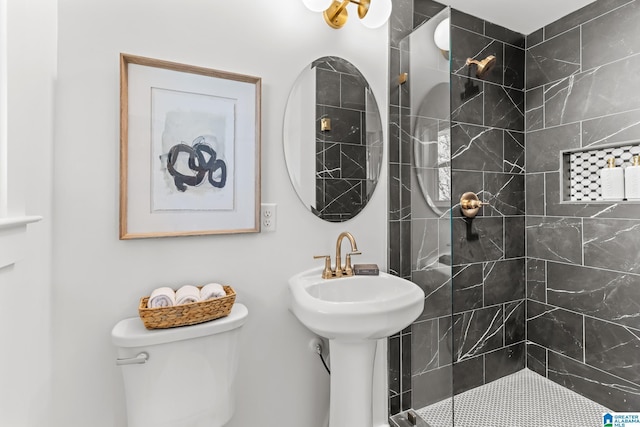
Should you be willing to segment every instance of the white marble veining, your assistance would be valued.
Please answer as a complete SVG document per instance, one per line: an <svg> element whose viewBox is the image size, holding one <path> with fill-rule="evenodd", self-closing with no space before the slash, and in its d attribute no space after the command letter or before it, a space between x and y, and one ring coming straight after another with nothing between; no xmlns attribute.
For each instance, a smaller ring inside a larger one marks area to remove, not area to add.
<svg viewBox="0 0 640 427"><path fill-rule="evenodd" d="M500 333L502 333L502 328L494 326L502 322L502 310L497 310L486 328L478 339L472 338L470 332L474 323L474 317L477 312L473 311L466 320L468 322L464 325L461 339L456 356L456 361L460 362L476 355L481 352L488 340Z"/></svg>

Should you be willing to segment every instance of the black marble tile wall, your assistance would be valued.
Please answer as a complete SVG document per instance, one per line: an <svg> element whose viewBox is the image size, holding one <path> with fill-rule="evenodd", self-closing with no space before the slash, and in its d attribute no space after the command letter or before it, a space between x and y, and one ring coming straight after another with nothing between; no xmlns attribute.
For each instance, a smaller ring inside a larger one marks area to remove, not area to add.
<svg viewBox="0 0 640 427"><path fill-rule="evenodd" d="M504 232L505 258L515 258L525 256L525 216L512 216L504 218Z"/></svg>
<svg viewBox="0 0 640 427"><path fill-rule="evenodd" d="M627 141L640 140L640 110L633 110L631 111L609 116L600 117L595 119L582 121L582 143L584 147L594 146L606 144L615 144Z"/></svg>
<svg viewBox="0 0 640 427"><path fill-rule="evenodd" d="M527 254L531 257L570 263L580 263L582 258L581 241L582 243L582 223L581 219L570 218L566 217L538 217L532 216L527 218L526 230L527 240Z"/></svg>
<svg viewBox="0 0 640 427"><path fill-rule="evenodd" d="M505 345L509 346L513 344L523 344L526 332L525 327L525 300L514 301L503 305L504 312L505 334ZM524 344L522 347L524 355ZM524 364L519 367L522 368Z"/></svg>
<svg viewBox="0 0 640 427"><path fill-rule="evenodd" d="M484 279L482 262L474 264L467 264L453 267L452 283L453 313L460 313L477 309L483 307L483 283Z"/></svg>
<svg viewBox="0 0 640 427"><path fill-rule="evenodd" d="M502 172L504 169L504 148L503 144L504 132L502 129L486 127L454 122L451 128L451 162L453 170L470 171L489 171ZM478 110L472 115L477 116L482 114L483 106L479 105Z"/></svg>
<svg viewBox="0 0 640 427"><path fill-rule="evenodd" d="M522 341L517 344L506 347L487 354L485 357L485 369L486 383L496 380L521 370L524 366L525 360L525 343Z"/></svg>
<svg viewBox="0 0 640 427"><path fill-rule="evenodd" d="M583 344L583 319L580 315L567 310L533 301L527 301L527 336L529 341L545 347L555 352L577 359L581 359L584 351Z"/></svg>
<svg viewBox="0 0 640 427"><path fill-rule="evenodd" d="M547 366L548 378L592 400L596 401L609 408L614 408L619 412L629 412L636 411L638 406L638 397L640 393L640 388L637 384L575 360L548 350L548 362ZM528 361L532 359L530 352ZM536 371L542 375L545 373Z"/></svg>
<svg viewBox="0 0 640 427"><path fill-rule="evenodd" d="M527 261L526 265L527 327L527 367L615 411L636 410L640 405L640 258L640 204L629 202L561 202L560 151L606 144L623 144L640 140L640 98L632 95L640 91L640 26L640 0L599 0L527 36L525 113L526 119L526 147L525 182Z"/></svg>
<svg viewBox="0 0 640 427"><path fill-rule="evenodd" d="M543 44L540 44L527 49L526 56L526 83L528 89L540 86L550 81L556 81L574 74L580 71L580 29L577 27L567 32L563 33L556 37L550 39Z"/></svg>
<svg viewBox="0 0 640 427"><path fill-rule="evenodd" d="M525 327L526 270L525 247L525 72L524 68L525 39L523 35L452 9L451 52L452 199L453 319L453 388L454 394L491 382L525 367L526 346ZM483 207L474 219L465 218L459 208L460 195L471 190L491 205ZM495 66L481 78L476 75L476 65L466 66L467 58L482 60L489 55L497 56Z"/></svg>
<svg viewBox="0 0 640 427"><path fill-rule="evenodd" d="M454 374L459 375L464 375L464 369L459 370L463 372L457 372L456 365L457 363L497 349L502 347L504 331L504 320L502 306L496 305L454 315L453 326ZM454 390L456 385L454 380Z"/></svg>
<svg viewBox="0 0 640 427"><path fill-rule="evenodd" d="M484 381L484 365L482 356L458 361L453 370L453 391L454 395L458 394L483 385Z"/></svg>
<svg viewBox="0 0 640 427"><path fill-rule="evenodd" d="M527 342L526 347L527 354L526 355L526 364L527 368L537 373L542 376L547 376L547 349L543 347L537 345L531 342Z"/></svg>
<svg viewBox="0 0 640 427"><path fill-rule="evenodd" d="M546 282L546 300L548 304L569 309L582 314L636 328L640 328L640 316L638 309L640 296L636 290L640 285L640 277L623 273L552 262L546 262L546 268L548 272L548 278Z"/></svg>

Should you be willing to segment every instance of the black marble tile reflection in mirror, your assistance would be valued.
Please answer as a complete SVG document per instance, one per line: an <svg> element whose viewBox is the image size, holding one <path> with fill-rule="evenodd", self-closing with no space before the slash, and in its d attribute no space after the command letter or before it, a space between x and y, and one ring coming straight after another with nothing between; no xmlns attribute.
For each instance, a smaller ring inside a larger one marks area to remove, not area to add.
<svg viewBox="0 0 640 427"><path fill-rule="evenodd" d="M316 119L316 177L315 181L316 191L315 205L312 209L317 216L330 222L342 222L354 217L362 210L371 196L377 180L377 167L381 153L381 133L367 130L367 103L373 105L374 101L367 82L360 72L350 63L335 57L325 57L315 61L311 67L315 67Z"/></svg>
<svg viewBox="0 0 640 427"><path fill-rule="evenodd" d="M366 108L366 91L369 85L355 67L345 61L336 61L330 57L314 62L316 72L316 214L321 218L331 222L342 222L358 214L364 207L368 199L367 167L368 163L367 155ZM323 130L320 122L324 119L330 120L330 130Z"/></svg>

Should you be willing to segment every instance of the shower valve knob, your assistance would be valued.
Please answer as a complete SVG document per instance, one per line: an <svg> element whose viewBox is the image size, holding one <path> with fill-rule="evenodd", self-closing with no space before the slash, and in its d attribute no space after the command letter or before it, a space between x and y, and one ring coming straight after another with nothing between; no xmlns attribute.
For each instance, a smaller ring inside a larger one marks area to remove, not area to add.
<svg viewBox="0 0 640 427"><path fill-rule="evenodd" d="M474 218L477 214L481 206L489 205L489 203L484 202L480 201L478 197L475 193L471 192L466 192L461 196L460 203L461 210L463 215L469 218Z"/></svg>

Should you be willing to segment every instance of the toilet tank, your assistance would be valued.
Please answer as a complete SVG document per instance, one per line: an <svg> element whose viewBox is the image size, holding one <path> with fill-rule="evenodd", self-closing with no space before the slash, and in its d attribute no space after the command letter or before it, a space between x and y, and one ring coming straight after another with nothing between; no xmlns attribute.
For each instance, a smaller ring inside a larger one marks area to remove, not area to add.
<svg viewBox="0 0 640 427"><path fill-rule="evenodd" d="M131 318L120 321L112 330L112 340L117 349L119 362L142 361L142 353L148 355L145 363L134 363L121 366L124 382L127 409L128 427L220 427L225 425L233 415L235 391L234 383L237 366L238 337L240 329L246 319L248 311L244 305L236 303L227 317L196 325L165 329L147 330L139 318Z"/></svg>

